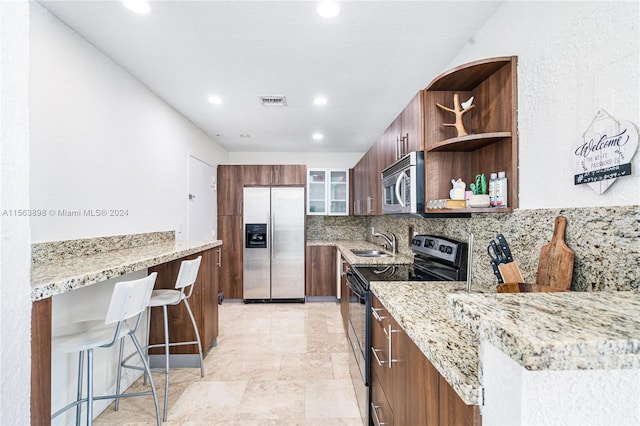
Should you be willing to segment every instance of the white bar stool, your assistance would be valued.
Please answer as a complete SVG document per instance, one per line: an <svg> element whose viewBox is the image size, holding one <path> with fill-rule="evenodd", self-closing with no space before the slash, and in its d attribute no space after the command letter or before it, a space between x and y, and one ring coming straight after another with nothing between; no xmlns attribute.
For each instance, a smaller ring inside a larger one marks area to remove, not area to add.
<svg viewBox="0 0 640 426"><path fill-rule="evenodd" d="M150 375L150 371L146 356L135 334L140 324L142 315L148 305L157 276L155 272L144 278L136 280L119 282L115 284L106 316L104 320L89 320L75 322L53 331L52 336L53 351L69 353L79 352L77 399L52 415L52 419L72 407L76 406L76 425L80 425L81 409L82 403L87 402L87 425L91 425L93 418L93 400L112 399L153 394L157 426L161 425L155 384L150 379L151 391L120 394L119 387L120 377L118 373L118 387L115 395L93 396L93 349L98 347L107 348L112 346L119 341L123 343L124 338L128 335L131 339L143 363L145 372ZM83 361L85 351L87 355L87 398L82 398ZM130 324L128 320L134 320L135 324Z"/></svg>
<svg viewBox="0 0 640 426"><path fill-rule="evenodd" d="M159 347L164 347L165 359L165 366L164 370L159 370L153 369L154 372L162 371L165 375L165 389L163 415L163 421L166 421L167 416L169 385L169 347L173 346L190 345L197 345L199 356L199 360L201 373L201 377L204 377L203 357L201 341L196 323L188 301L193 291L202 258L202 256L192 260L186 260L181 263L180 269L176 280L175 289L163 289L153 290L148 306L149 308L156 307L162 307L163 311L164 331L164 344L147 345L147 349ZM181 302L183 302L193 325L193 329L196 337L196 341L173 342L169 342L168 317L168 312L167 307L171 305L177 305ZM150 323L150 309L147 318L147 335L148 335Z"/></svg>

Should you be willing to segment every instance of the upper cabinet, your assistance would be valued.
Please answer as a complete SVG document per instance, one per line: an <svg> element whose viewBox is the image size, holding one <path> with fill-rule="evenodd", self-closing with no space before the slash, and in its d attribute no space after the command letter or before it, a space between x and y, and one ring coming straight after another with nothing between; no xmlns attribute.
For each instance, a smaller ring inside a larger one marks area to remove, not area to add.
<svg viewBox="0 0 640 426"><path fill-rule="evenodd" d="M244 186L304 186L306 183L306 165L243 165Z"/></svg>
<svg viewBox="0 0 640 426"><path fill-rule="evenodd" d="M455 68L436 77L423 93L425 145L425 201L448 198L452 179L462 178L468 188L478 174L485 174L488 181L491 173L504 171L508 180L508 208L478 208L447 210L441 209L428 209L426 213L475 212L502 212L511 211L518 206L517 88L517 56L492 58L474 62ZM461 117L468 135L459 136L456 128L444 124L456 122L455 114L440 108L437 104L454 109L454 94L463 104L473 96L473 109Z"/></svg>
<svg viewBox="0 0 640 426"><path fill-rule="evenodd" d="M345 169L309 169L307 179L307 214L312 215L349 215L349 170Z"/></svg>
<svg viewBox="0 0 640 426"><path fill-rule="evenodd" d="M243 170L242 166L232 165L218 165L217 172L217 192L218 190L217 201L218 215L223 216L229 216L242 215L243 201Z"/></svg>

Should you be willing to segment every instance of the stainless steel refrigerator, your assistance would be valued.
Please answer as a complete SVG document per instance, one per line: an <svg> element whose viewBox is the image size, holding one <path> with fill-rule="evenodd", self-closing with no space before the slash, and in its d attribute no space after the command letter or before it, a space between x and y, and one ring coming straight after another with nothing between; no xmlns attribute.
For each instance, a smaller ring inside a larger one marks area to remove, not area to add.
<svg viewBox="0 0 640 426"><path fill-rule="evenodd" d="M287 301L304 302L305 294L305 203L303 187L244 187L243 227L244 231L243 248L243 298L245 302L258 301Z"/></svg>

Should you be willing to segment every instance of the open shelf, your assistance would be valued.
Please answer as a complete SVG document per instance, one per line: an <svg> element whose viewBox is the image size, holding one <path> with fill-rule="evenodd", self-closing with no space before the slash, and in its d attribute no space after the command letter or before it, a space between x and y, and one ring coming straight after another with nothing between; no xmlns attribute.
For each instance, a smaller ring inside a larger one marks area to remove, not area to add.
<svg viewBox="0 0 640 426"><path fill-rule="evenodd" d="M483 147L497 142L503 139L511 137L511 132L494 132L490 133L474 134L447 139L436 143L432 145L428 152L443 152L447 151L452 152L467 152L474 151Z"/></svg>
<svg viewBox="0 0 640 426"><path fill-rule="evenodd" d="M423 92L425 131L425 201L448 198L452 179L460 178L469 185L478 174L485 174L488 182L491 173L504 171L508 180L507 208L429 209L424 210L427 216L446 215L456 216L473 213L506 213L518 208L518 143L517 120L517 57L510 56L484 59L459 66L441 74L432 81ZM438 107L437 104L452 107L454 96L458 96L460 101L466 101L473 97L474 108L462 117L464 128L470 134L457 137L457 129L449 125L455 121L453 114Z"/></svg>

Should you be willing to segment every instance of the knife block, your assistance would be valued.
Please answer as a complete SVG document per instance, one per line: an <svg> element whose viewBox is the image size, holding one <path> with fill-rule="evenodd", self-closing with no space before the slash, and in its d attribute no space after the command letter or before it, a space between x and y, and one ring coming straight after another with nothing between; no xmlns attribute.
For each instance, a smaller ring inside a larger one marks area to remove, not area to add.
<svg viewBox="0 0 640 426"><path fill-rule="evenodd" d="M498 268L503 279L504 283L520 283L525 282L518 265L516 261L504 264L499 264Z"/></svg>

